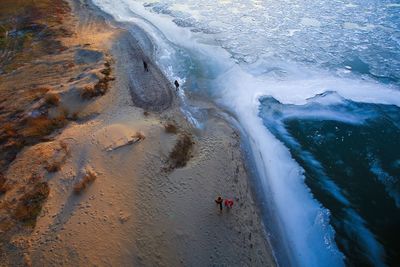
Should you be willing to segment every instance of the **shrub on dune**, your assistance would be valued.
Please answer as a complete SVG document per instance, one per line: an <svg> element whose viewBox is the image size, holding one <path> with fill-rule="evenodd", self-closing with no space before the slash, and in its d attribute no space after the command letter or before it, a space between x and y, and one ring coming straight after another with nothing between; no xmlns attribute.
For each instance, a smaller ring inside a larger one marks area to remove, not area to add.
<svg viewBox="0 0 400 267"><path fill-rule="evenodd" d="M91 184L97 178L97 174L92 171L87 171L83 177L79 182L75 184L73 189L76 194L78 194L80 193L87 188L89 184Z"/></svg>
<svg viewBox="0 0 400 267"><path fill-rule="evenodd" d="M50 190L47 182L42 182L34 185L33 189L24 194L19 200L19 203L15 211L14 216L17 220L21 221L28 224L35 224L37 216L38 216L42 208L43 203L47 198L49 194Z"/></svg>
<svg viewBox="0 0 400 267"><path fill-rule="evenodd" d="M165 131L167 133L176 134L178 130L176 126L177 125L175 125L171 123L168 123L164 125Z"/></svg>
<svg viewBox="0 0 400 267"><path fill-rule="evenodd" d="M45 101L47 105L52 106L58 106L58 105L60 101L60 96L58 94L54 93L50 93L45 96Z"/></svg>
<svg viewBox="0 0 400 267"><path fill-rule="evenodd" d="M67 121L65 115L62 114L54 118L50 118L46 116L42 116L35 118L30 118L27 120L25 129L23 129L22 133L24 137L31 138L38 138L43 137L50 134L51 133L55 130L62 127L66 124Z"/></svg>
<svg viewBox="0 0 400 267"><path fill-rule="evenodd" d="M169 156L170 164L170 168L172 169L185 167L191 156L190 153L192 149L192 147L194 143L192 140L191 136L187 134L182 134L184 135L180 135L178 140Z"/></svg>

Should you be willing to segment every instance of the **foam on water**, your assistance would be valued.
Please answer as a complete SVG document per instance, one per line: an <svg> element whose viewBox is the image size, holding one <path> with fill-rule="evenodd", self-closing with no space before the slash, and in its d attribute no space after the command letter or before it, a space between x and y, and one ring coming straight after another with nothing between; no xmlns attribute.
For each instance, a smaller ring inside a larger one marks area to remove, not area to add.
<svg viewBox="0 0 400 267"><path fill-rule="evenodd" d="M324 54L320 47L330 44L331 40L319 34L320 26L333 27L337 21L329 18L326 8L310 2L310 6L323 9L324 20L308 10L304 11L299 1L291 2L291 10L284 10L279 2L271 1L269 9L259 1L164 1L145 4L141 1L123 0L93 0L95 4L115 17L118 21L137 24L147 32L157 46L153 55L171 79L180 79L187 82L188 87L208 96L235 115L247 133L260 177L260 183L266 192L272 192L266 196L273 207L280 225L278 234L288 253L292 264L302 266L344 266L344 257L335 244L335 233L330 223L330 212L316 200L304 182L304 171L292 157L287 147L266 128L263 120L259 115L262 97L269 96L286 105L298 106L315 102L312 110L287 109L279 119L288 118L292 116L308 118L312 116L355 124L361 124L372 114L360 114L338 110L319 108L341 103L346 99L359 102L400 105L400 93L396 84L383 84L373 80L374 74L395 79L400 65L397 55L390 59L393 68L380 67L389 63L386 59L369 58L374 55L363 56L363 62L368 62L368 72L360 78L353 66L342 64L343 55L333 61L340 67L323 66L337 54L349 54L340 44L335 52ZM366 227L363 220L354 210L348 209L349 224L363 237L372 262L380 263L384 252ZM342 23L346 44L351 43L352 38L358 38L360 31L372 31L375 27L362 17L347 22L357 5L343 6L340 11L343 15ZM341 202L348 206L348 201L333 181L326 179L325 186ZM306 42L315 36L323 38L316 48L301 52L303 42L298 32L302 33ZM294 17L299 13L303 14L299 21L279 21L285 17L277 16L273 12L280 14L288 12L287 17ZM292 36L300 43L284 43L277 37ZM393 32L393 25L387 23L380 26L382 31ZM365 7L366 12L372 16L373 5ZM262 36L254 41L249 42L248 36ZM376 39L382 38L379 32L370 35ZM367 48L359 45L356 51L363 51ZM391 46L390 51L397 48L392 39ZM329 38L336 38L334 28ZM387 8L394 9L398 7L388 4ZM265 45L266 39L274 45ZM196 119L191 111L188 116ZM269 31L264 30L267 21ZM377 165L373 165L374 170L378 172ZM347 37L347 31L352 31Z"/></svg>

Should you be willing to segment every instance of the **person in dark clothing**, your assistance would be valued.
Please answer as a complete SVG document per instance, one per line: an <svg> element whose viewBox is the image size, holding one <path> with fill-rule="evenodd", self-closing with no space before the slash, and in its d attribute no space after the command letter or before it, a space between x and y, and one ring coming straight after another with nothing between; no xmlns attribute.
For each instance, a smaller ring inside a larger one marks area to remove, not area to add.
<svg viewBox="0 0 400 267"><path fill-rule="evenodd" d="M220 211L222 211L222 206L223 200L221 196L219 196L215 201L220 207Z"/></svg>
<svg viewBox="0 0 400 267"><path fill-rule="evenodd" d="M174 84L176 88L177 92L179 90L179 86L180 86L178 81L176 79L174 83Z"/></svg>
<svg viewBox="0 0 400 267"><path fill-rule="evenodd" d="M147 63L143 60L144 71L145 70L147 73L149 71Z"/></svg>

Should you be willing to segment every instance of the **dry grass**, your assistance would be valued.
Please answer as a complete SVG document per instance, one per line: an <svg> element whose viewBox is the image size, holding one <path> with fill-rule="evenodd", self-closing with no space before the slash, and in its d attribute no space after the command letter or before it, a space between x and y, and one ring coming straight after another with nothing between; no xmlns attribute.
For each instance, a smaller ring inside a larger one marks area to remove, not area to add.
<svg viewBox="0 0 400 267"><path fill-rule="evenodd" d="M171 169L178 168L180 168L185 167L191 156L191 150L194 143L192 140L191 136L187 134L184 134L180 135L178 140L169 156L170 166Z"/></svg>
<svg viewBox="0 0 400 267"><path fill-rule="evenodd" d="M80 92L80 95L82 99L88 99L92 98L96 96L95 90L93 86L86 86L82 88Z"/></svg>
<svg viewBox="0 0 400 267"><path fill-rule="evenodd" d="M73 112L75 113L72 113L69 119L73 121L77 121L79 118L79 113L77 112Z"/></svg>
<svg viewBox="0 0 400 267"><path fill-rule="evenodd" d="M45 115L42 115L38 117L26 117L24 112L22 116L10 115L3 119L3 121L7 121L4 124L0 123L0 172L5 170L8 164L13 161L20 150L25 146L32 145L44 140L46 136L52 133L56 130L65 126L67 122L66 116L61 109L60 113L57 117L51 118ZM42 114L46 114L49 107L50 106L46 105L39 109Z"/></svg>
<svg viewBox="0 0 400 267"><path fill-rule="evenodd" d="M58 128L62 128L67 122L67 120L64 114L62 114L57 117L53 118L49 118L46 116L42 116L35 118L29 118L26 123L26 128L23 129L22 134L25 138L40 138L48 135Z"/></svg>
<svg viewBox="0 0 400 267"><path fill-rule="evenodd" d="M4 126L1 127L1 131L9 137L13 137L16 136L17 132L16 134L15 125L13 123L9 122L2 125Z"/></svg>
<svg viewBox="0 0 400 267"><path fill-rule="evenodd" d="M179 131L178 130L175 124L169 123L168 123L164 125L165 131L167 133L175 134Z"/></svg>
<svg viewBox="0 0 400 267"><path fill-rule="evenodd" d="M66 153L68 156L69 152L68 146L64 141L60 141L60 145L61 149L63 149Z"/></svg>
<svg viewBox="0 0 400 267"><path fill-rule="evenodd" d="M45 96L45 103L50 106L58 106L58 105L60 102L60 98L59 94L55 93L50 93L46 95Z"/></svg>
<svg viewBox="0 0 400 267"><path fill-rule="evenodd" d="M97 95L103 95L107 92L108 88L108 79L107 81L104 77L103 79L100 79L98 83L94 86L95 92L96 90Z"/></svg>
<svg viewBox="0 0 400 267"><path fill-rule="evenodd" d="M52 60L48 62L51 68L41 66L36 64L30 64L34 60L42 60L44 55L48 61L48 55L56 54L65 49L59 39L71 35L66 30L66 26L61 23L66 20L71 21L70 10L68 3L62 0L0 0L0 68L2 72L9 73L18 68L24 66L20 71L9 76L1 75L0 88L0 172L6 170L9 163L13 161L20 150L26 145L32 145L42 140L41 134L48 135L52 129L60 128L62 118L57 118L50 121L44 118L34 119L26 119L27 113L34 108L41 98L45 104L38 111L45 115L49 107L58 105L59 99L56 95L47 95L52 88L36 86L40 84L45 84L49 80L67 75L65 64L57 63Z"/></svg>
<svg viewBox="0 0 400 267"><path fill-rule="evenodd" d="M3 60L0 61L0 65L3 65L3 71L10 72L27 62L37 58L43 54L52 54L60 51L63 47L56 37L69 35L61 25L62 21L69 17L69 9L68 4L61 0L21 0L17 1L13 0L2 0L0 6L0 49L8 52ZM7 31L13 33L6 38L4 33Z"/></svg>
<svg viewBox="0 0 400 267"><path fill-rule="evenodd" d="M0 194L2 194L6 192L7 191L4 185L5 185L6 181L6 180L3 174L0 173Z"/></svg>
<svg viewBox="0 0 400 267"><path fill-rule="evenodd" d="M58 172L64 164L66 160L66 158L70 155L68 147L66 143L62 142L60 142L60 149L57 149L51 159L47 160L46 166L44 167L49 173Z"/></svg>
<svg viewBox="0 0 400 267"><path fill-rule="evenodd" d="M94 86L86 86L82 88L80 94L82 99L83 99L87 100L95 97L104 95L107 93L109 86L109 82L116 79L110 76L111 72L111 67L109 61L104 64L105 66L104 70L99 71L105 76L99 80Z"/></svg>
<svg viewBox="0 0 400 267"><path fill-rule="evenodd" d="M108 81L106 81L103 79L101 79L96 85L92 86L86 86L82 88L80 94L81 98L87 100L95 97L104 95L107 92L108 88Z"/></svg>
<svg viewBox="0 0 400 267"><path fill-rule="evenodd" d="M106 76L110 76L111 72L111 71L110 67L109 67L104 68L102 71L101 69L101 73L105 75ZM109 64L107 65L109 66Z"/></svg>
<svg viewBox="0 0 400 267"><path fill-rule="evenodd" d="M45 167L46 170L51 173L56 172L57 172L61 169L62 163L62 162L55 161L53 162L49 162Z"/></svg>
<svg viewBox="0 0 400 267"><path fill-rule="evenodd" d="M10 150L22 148L24 145L23 141L22 141L18 139L10 139L4 144L3 148L6 150Z"/></svg>
<svg viewBox="0 0 400 267"><path fill-rule="evenodd" d="M14 138L17 134L16 126L15 123L9 122L7 122L3 124L2 125L0 128L0 142L3 142L9 140L10 138Z"/></svg>
<svg viewBox="0 0 400 267"><path fill-rule="evenodd" d="M18 131L18 123L15 121L11 122L2 124L0 122L0 172L5 171L8 163L14 160L18 152L22 148L24 144L24 140L19 136Z"/></svg>
<svg viewBox="0 0 400 267"><path fill-rule="evenodd" d="M78 194L80 193L88 187L88 185L92 183L97 178L97 174L92 171L87 171L85 175L83 177L79 182L75 184L73 189L76 194Z"/></svg>
<svg viewBox="0 0 400 267"><path fill-rule="evenodd" d="M33 226L35 225L37 216L39 215L43 204L47 198L50 190L47 182L41 182L35 184L32 190L24 194L19 200L19 204L18 204L14 214L14 218L25 223Z"/></svg>
<svg viewBox="0 0 400 267"><path fill-rule="evenodd" d="M133 136L139 139L140 140L144 140L145 139L145 135L142 133L140 132L138 132Z"/></svg>

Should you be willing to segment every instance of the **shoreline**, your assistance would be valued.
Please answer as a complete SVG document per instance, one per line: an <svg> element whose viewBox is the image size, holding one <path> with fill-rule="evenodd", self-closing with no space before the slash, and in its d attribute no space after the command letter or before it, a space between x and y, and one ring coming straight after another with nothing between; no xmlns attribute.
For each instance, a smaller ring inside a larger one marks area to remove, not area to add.
<svg viewBox="0 0 400 267"><path fill-rule="evenodd" d="M181 112L171 84L153 62L134 43L133 37L125 30L112 28L97 8L86 2L70 1L76 22L75 37L63 41L68 48L79 44L87 49L102 52L111 64L111 72L115 80L111 82L107 93L90 101L80 112L81 119L70 123L49 143L40 143L24 150L11 165L6 176L10 177L19 173L22 164L26 164L38 148L60 143L68 146L68 155L57 172L44 174L49 185L50 192L32 232L18 238L26 265L120 265L183 266L216 265L239 266L274 266L275 262L258 209L255 204L250 182L240 145L240 138L236 130L224 120L215 116L208 117L203 130L192 128ZM235 205L231 211L220 214L213 199L220 194L224 197L235 198ZM173 161L171 154L185 136L194 142L179 150L182 155L179 162ZM78 194L73 193L73 186L90 174L96 179ZM69 86L60 90L64 102L72 107L76 105ZM150 63L150 73L144 73L141 67L143 57ZM165 125L174 125L175 129L170 132ZM145 138L131 139L139 134Z"/></svg>

